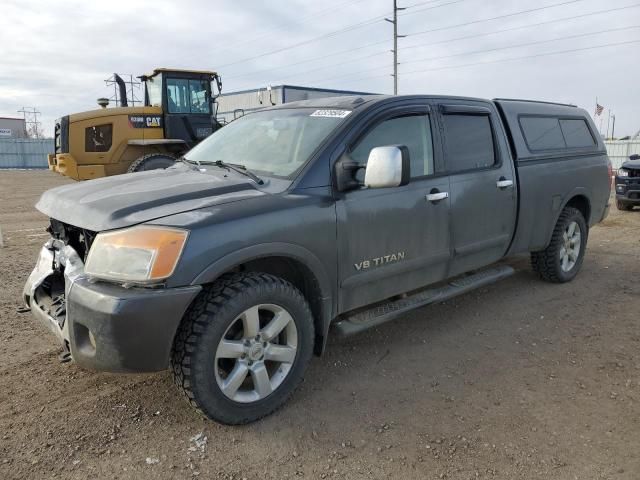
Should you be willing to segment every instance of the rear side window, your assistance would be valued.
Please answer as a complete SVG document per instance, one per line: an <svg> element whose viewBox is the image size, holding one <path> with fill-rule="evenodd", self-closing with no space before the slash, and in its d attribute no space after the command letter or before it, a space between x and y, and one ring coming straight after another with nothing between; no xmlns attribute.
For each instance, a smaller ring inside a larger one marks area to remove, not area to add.
<svg viewBox="0 0 640 480"><path fill-rule="evenodd" d="M451 172L462 171L489 167L495 164L495 150L490 119L488 115L446 114L444 119L447 170Z"/></svg>
<svg viewBox="0 0 640 480"><path fill-rule="evenodd" d="M566 147L561 128L558 119L553 117L521 117L520 123L526 142L531 151L542 150L563 149Z"/></svg>
<svg viewBox="0 0 640 480"><path fill-rule="evenodd" d="M520 118L520 123L524 137L528 146L530 151L552 150L591 147L597 145L585 120L583 119L572 119L553 117L533 117L525 116Z"/></svg>
<svg viewBox="0 0 640 480"><path fill-rule="evenodd" d="M573 148L590 147L595 145L595 142L587 125L585 120L581 119L561 119L559 122L566 144L567 148Z"/></svg>

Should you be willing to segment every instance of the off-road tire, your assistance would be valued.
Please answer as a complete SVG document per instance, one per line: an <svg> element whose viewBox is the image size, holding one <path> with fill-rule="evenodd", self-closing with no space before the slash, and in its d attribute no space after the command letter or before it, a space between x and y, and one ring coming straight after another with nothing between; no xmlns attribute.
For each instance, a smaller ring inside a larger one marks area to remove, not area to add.
<svg viewBox="0 0 640 480"><path fill-rule="evenodd" d="M620 201L621 200L616 200L616 206L618 210L625 211L629 211L633 209L633 206L624 202Z"/></svg>
<svg viewBox="0 0 640 480"><path fill-rule="evenodd" d="M283 405L300 383L312 356L314 336L314 326L312 314L305 298L297 288L279 277L263 273L237 273L225 275L201 292L185 314L174 341L171 357L171 366L175 383L190 405L204 416L224 424L235 425L252 422L270 414ZM238 403L225 396L215 379L215 350L228 327L246 308L262 303L277 304L286 309L293 318L297 329L298 341L296 357L288 374L277 389L264 398L250 403Z"/></svg>
<svg viewBox="0 0 640 480"><path fill-rule="evenodd" d="M576 276L581 267L584 257L588 235L588 226L582 214L578 209L571 207L565 207L561 213L557 222L554 228L550 244L544 250L531 253L531 265L533 270L545 281L556 283L562 283L570 281ZM574 266L568 271L564 271L561 266L560 252L563 242L563 234L567 228L574 220L580 228L581 237L580 242L580 250Z"/></svg>
<svg viewBox="0 0 640 480"><path fill-rule="evenodd" d="M177 158L170 154L160 153L151 153L143 156L134 161L127 170L127 173L131 173L150 170L165 169L173 165Z"/></svg>

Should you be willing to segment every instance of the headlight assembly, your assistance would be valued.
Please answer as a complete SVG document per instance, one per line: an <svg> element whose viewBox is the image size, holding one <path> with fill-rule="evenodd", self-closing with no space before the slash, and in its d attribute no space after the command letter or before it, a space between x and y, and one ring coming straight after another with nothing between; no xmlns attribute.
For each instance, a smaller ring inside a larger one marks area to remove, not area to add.
<svg viewBox="0 0 640 480"><path fill-rule="evenodd" d="M85 267L85 272L92 277L109 280L125 282L144 283L159 281L171 276L177 264L188 236L188 231L173 228L149 226L140 226L111 232L99 233L94 240L89 252Z"/></svg>
<svg viewBox="0 0 640 480"><path fill-rule="evenodd" d="M620 168L622 169L618 169L617 174L618 177L627 177L629 176L629 172L627 170Z"/></svg>

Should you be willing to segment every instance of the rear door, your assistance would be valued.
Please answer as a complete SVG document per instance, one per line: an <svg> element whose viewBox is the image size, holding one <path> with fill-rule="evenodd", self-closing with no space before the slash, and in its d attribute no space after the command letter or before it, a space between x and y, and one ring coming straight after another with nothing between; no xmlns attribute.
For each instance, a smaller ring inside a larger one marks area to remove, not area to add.
<svg viewBox="0 0 640 480"><path fill-rule="evenodd" d="M373 303L445 278L450 255L449 204L448 194L449 184L448 176L437 173L441 168L439 136L426 102L385 110L370 121L364 131L356 134L348 143L350 159L365 165L371 149L378 146L403 145L409 148L411 164L411 179L408 185L392 188L362 188L338 194L337 202L340 308L342 312ZM431 202L427 195L434 195Z"/></svg>
<svg viewBox="0 0 640 480"><path fill-rule="evenodd" d="M517 206L517 197L515 172L499 117L492 105L481 102L467 101L448 101L439 105L439 117L442 129L446 172L450 175L451 215L451 228L453 251L450 276L491 264L504 256L511 242L516 224Z"/></svg>

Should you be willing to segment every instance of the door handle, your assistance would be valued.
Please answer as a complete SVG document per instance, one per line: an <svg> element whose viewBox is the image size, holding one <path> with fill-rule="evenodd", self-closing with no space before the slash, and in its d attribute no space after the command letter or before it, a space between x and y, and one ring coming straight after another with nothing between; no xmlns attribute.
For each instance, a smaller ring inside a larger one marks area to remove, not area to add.
<svg viewBox="0 0 640 480"><path fill-rule="evenodd" d="M436 203L447 198L449 196L448 192L439 192L435 191L437 192L433 192L426 195L426 199L431 202Z"/></svg>
<svg viewBox="0 0 640 480"><path fill-rule="evenodd" d="M513 185L513 181L512 180L508 180L503 177L501 177L497 182L496 184L498 189L503 189L514 186Z"/></svg>

